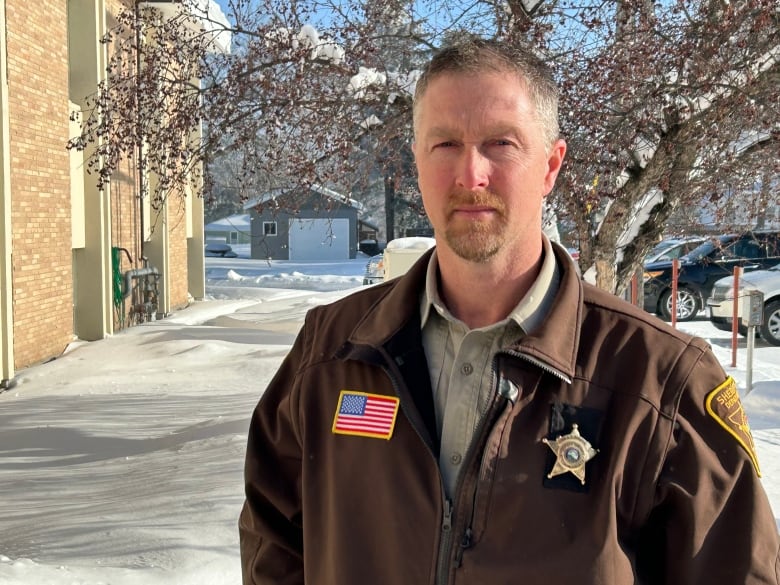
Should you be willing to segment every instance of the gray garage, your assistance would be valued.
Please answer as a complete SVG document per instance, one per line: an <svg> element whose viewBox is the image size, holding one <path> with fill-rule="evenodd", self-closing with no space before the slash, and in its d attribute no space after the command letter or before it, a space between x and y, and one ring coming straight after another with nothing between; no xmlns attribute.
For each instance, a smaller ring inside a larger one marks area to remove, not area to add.
<svg viewBox="0 0 780 585"><path fill-rule="evenodd" d="M349 255L349 220L344 218L329 219L305 218L289 219L289 260L339 260L354 257Z"/></svg>
<svg viewBox="0 0 780 585"><path fill-rule="evenodd" d="M313 186L306 189L274 190L246 203L243 208L249 212L251 220L251 257L258 259L280 259L302 261L335 261L355 258L358 250L358 216L360 204L332 190L318 186Z"/></svg>

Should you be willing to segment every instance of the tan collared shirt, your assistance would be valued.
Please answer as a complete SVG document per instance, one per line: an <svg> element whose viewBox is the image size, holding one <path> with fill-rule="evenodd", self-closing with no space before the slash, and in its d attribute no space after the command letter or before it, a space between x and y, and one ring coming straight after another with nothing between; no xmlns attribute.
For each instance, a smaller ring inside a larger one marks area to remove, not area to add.
<svg viewBox="0 0 780 585"><path fill-rule="evenodd" d="M496 353L541 324L548 313L559 285L560 276L549 239L543 235L543 261L538 277L526 294L504 320L489 326L472 329L451 314L441 299L438 288L438 258L435 250L428 264L425 289L421 296L421 315L422 339L430 373L440 445L439 463L447 496L453 497L462 464L481 418L488 408L496 387L493 359Z"/></svg>

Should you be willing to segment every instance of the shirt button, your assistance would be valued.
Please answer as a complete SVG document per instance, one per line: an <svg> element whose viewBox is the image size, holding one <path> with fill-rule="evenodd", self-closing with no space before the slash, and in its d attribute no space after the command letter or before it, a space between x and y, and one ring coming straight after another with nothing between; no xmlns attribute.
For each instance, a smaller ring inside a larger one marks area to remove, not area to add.
<svg viewBox="0 0 780 585"><path fill-rule="evenodd" d="M460 453L455 453L450 456L450 462L454 465L458 465L462 462L462 457Z"/></svg>
<svg viewBox="0 0 780 585"><path fill-rule="evenodd" d="M461 367L461 373L466 376L472 375L473 371L473 366L469 363L464 363Z"/></svg>

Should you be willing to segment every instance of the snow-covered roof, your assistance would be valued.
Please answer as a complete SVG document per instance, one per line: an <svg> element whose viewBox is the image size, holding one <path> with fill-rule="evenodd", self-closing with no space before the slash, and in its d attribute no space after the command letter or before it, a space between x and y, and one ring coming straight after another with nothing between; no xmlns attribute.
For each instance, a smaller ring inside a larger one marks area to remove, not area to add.
<svg viewBox="0 0 780 585"><path fill-rule="evenodd" d="M236 214L223 218L219 219L209 223L204 226L205 231L250 231L250 218L249 214Z"/></svg>
<svg viewBox="0 0 780 585"><path fill-rule="evenodd" d="M150 6L160 11L165 18L174 18L186 10L191 16L188 28L192 28L196 32L211 33L213 52L230 53L232 35L230 30L231 25L220 7L215 0L146 0L139 3L140 7Z"/></svg>
<svg viewBox="0 0 780 585"><path fill-rule="evenodd" d="M352 198L325 187L316 184L309 186L311 190L333 200L352 207L359 211L363 211L363 205L359 202ZM258 205L277 199L295 190L288 188L279 188L268 191L260 196L246 202L243 207L246 211Z"/></svg>

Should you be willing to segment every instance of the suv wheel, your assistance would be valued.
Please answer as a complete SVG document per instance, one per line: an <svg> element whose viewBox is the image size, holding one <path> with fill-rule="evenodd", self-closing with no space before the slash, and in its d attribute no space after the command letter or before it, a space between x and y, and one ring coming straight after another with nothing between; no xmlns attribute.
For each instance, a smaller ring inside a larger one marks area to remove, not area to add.
<svg viewBox="0 0 780 585"><path fill-rule="evenodd" d="M685 287L679 287L677 290L677 321L689 321L693 319L699 310L698 298L695 292ZM671 289L667 289L661 296L659 306L659 312L662 318L667 321L671 321L672 315L672 293Z"/></svg>
<svg viewBox="0 0 780 585"><path fill-rule="evenodd" d="M780 346L780 301L773 301L764 306L763 323L759 328L761 337L768 343L775 346Z"/></svg>

